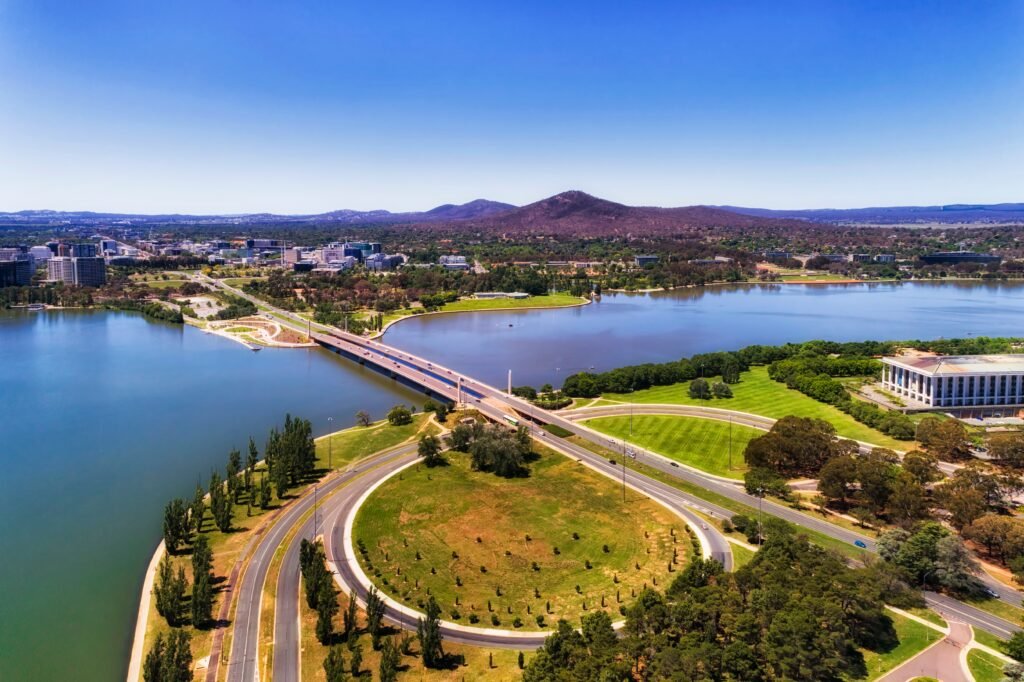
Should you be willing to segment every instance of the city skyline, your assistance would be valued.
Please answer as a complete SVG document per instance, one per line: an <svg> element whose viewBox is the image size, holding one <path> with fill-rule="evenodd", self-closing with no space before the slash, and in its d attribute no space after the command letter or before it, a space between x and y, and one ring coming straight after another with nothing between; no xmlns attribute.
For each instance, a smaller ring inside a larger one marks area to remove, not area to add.
<svg viewBox="0 0 1024 682"><path fill-rule="evenodd" d="M175 5L168 8L12 2L0 11L0 85L9 96L1 103L0 210L41 209L152 213L314 213L339 209L408 211L484 198L520 205L572 188L631 205L728 204L782 209L1019 201L1022 172L1012 161L1023 151L1019 111L1024 50L1018 42L1024 11L1016 3L825 6L818 3L763 4L735 12L698 6L576 4L485 8L467 6L305 7Z"/></svg>

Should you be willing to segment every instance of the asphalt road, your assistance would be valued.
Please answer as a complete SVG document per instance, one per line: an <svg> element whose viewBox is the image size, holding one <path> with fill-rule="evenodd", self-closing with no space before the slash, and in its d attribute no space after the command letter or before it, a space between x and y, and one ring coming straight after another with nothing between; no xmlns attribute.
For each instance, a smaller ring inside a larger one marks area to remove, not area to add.
<svg viewBox="0 0 1024 682"><path fill-rule="evenodd" d="M379 342L348 334L313 323L312 327L324 331L332 337L326 341L341 346L357 360L368 361L388 370L396 377L401 377L454 400L457 391L449 382L456 382L461 376L465 401L482 410L488 405L500 420L503 414L514 412L541 423L557 425L593 443L610 447L609 438L557 414L536 408L527 402L464 376L454 371ZM672 466L667 459L654 456L641 456L645 464L662 472L751 507L844 542L863 544L865 552L876 552L875 542L868 537L768 500L749 495L740 488L694 471ZM975 626L1002 637L1019 629L1016 625L970 605L937 595L955 606L959 618ZM732 512L643 476L628 473L627 481L641 480L650 487L665 486L682 501L715 514L731 516ZM564 446L580 459L598 468L604 460L586 449L559 439L541 435L549 439L548 443ZM1022 597L1020 593L1000 584L995 590L1007 602L1019 604ZM305 320L285 311L274 309L278 317L290 319L295 328L304 331L309 326ZM210 281L267 308L266 302L219 282Z"/></svg>
<svg viewBox="0 0 1024 682"><path fill-rule="evenodd" d="M314 502L314 495L306 495L287 506L265 534L254 551L245 570L238 589L232 644L228 664L227 679L232 682L257 680L260 607L262 594L272 558L277 549L302 515L312 509ZM318 486L317 500L322 495L326 495L356 478L365 468L374 464L381 458L395 457L408 452L388 451L383 454L360 463L358 467L331 477ZM278 651L275 646L275 660ZM297 573L297 558L295 564Z"/></svg>
<svg viewBox="0 0 1024 682"><path fill-rule="evenodd" d="M872 538L766 499L747 494L742 488L698 471L671 465L669 459L654 455L640 455L639 461L662 472L734 501L783 519L800 526L861 548L866 554L877 552L876 544ZM577 423L559 414L538 409L522 399L507 395L495 388L462 376L463 388L484 398L472 404L477 407L494 402L510 408L523 417L558 426L595 444L622 452L630 446L620 441L612 441L606 436ZM345 341L382 355L391 360L395 373L413 379L419 376L423 384L431 388L434 375L450 376L453 381L461 375L453 371L377 342L345 335ZM955 605L958 619L1001 637L1018 630L1018 626L981 609L937 594L945 603ZM1021 605L1022 594L984 575L980 578L1008 603ZM700 498L675 491L686 499L720 514L731 516L732 512L707 502ZM590 451L550 436L550 442L574 447L580 458L590 462L602 460L591 453L589 461L584 454ZM638 475L652 485L658 482Z"/></svg>

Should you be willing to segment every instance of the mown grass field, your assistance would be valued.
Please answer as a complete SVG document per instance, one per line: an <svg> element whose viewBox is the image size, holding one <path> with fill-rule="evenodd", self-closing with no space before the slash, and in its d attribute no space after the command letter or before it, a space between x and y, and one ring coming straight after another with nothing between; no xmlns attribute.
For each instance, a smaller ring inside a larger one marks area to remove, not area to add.
<svg viewBox="0 0 1024 682"><path fill-rule="evenodd" d="M733 513L753 516L757 515L757 509L738 502L676 477L638 462L634 462L629 465L637 471L649 477L727 509ZM802 526L800 532L806 535L814 543L825 548L834 550L847 557L856 560L863 560L863 551L854 546ZM565 439L606 458L617 458L620 454L575 435Z"/></svg>
<svg viewBox="0 0 1024 682"><path fill-rule="evenodd" d="M371 565L361 558L364 568L389 595L417 609L432 594L440 603L444 618L471 625L473 613L482 627L513 627L518 616L524 629L538 629L536 615L543 615L549 628L561 617L576 623L582 614L602 607L618 619L618 607L646 584L664 588L671 578L668 565L678 553L673 572L680 569L692 550L684 522L663 508L631 490L624 505L619 486L577 462L545 449L531 465L530 477L507 479L471 470L467 455L449 453L450 466L429 468L419 464L385 483L368 499L357 516L353 537L365 543Z"/></svg>
<svg viewBox="0 0 1024 682"><path fill-rule="evenodd" d="M999 659L986 652L978 650L972 650L968 652L967 661L969 669L976 682L999 682L1004 679L1003 675L1003 671L1005 664Z"/></svg>
<svg viewBox="0 0 1024 682"><path fill-rule="evenodd" d="M567 294L557 293L545 295L531 296L525 299L462 299L445 305L441 310L445 312L476 311L497 309L520 308L562 307L583 304L585 299Z"/></svg>
<svg viewBox="0 0 1024 682"><path fill-rule="evenodd" d="M626 402L653 404L661 403L670 404L700 405L741 411L777 419L790 415L823 419L834 425L841 436L899 450L910 450L912 445L910 441L898 441L878 431L858 422L833 406L817 401L768 377L767 367L759 366L742 373L740 383L732 385L733 397L726 399L713 399L704 401L689 397L689 382L651 388L626 394L605 394L603 398Z"/></svg>
<svg viewBox="0 0 1024 682"><path fill-rule="evenodd" d="M255 280L259 280L266 279L263 277L234 277L230 278L226 278L222 281L233 288L241 288L245 285Z"/></svg>
<svg viewBox="0 0 1024 682"><path fill-rule="evenodd" d="M171 289L180 287L187 282L184 280L150 280L143 283L148 287L158 289Z"/></svg>
<svg viewBox="0 0 1024 682"><path fill-rule="evenodd" d="M742 480L746 468L742 454L750 440L765 432L750 427L734 424L730 427L728 422L690 417L659 415L633 415L631 436L630 416L601 417L588 420L584 423L589 427L618 439L623 439L682 463L716 475ZM731 439L732 465L730 469L730 441Z"/></svg>
<svg viewBox="0 0 1024 682"><path fill-rule="evenodd" d="M878 652L867 650L863 652L868 673L865 679L874 680L883 674L892 670L943 637L942 633L911 619L893 613L889 613L894 625L900 643L888 652Z"/></svg>
<svg viewBox="0 0 1024 682"><path fill-rule="evenodd" d="M357 426L342 430L316 440L317 468L327 469L329 461L335 469L344 467L357 460L379 451L399 445L403 442L418 436L419 432L426 427L425 423L429 415L420 413L413 416L412 424L398 426L392 426L386 421L377 422L368 427ZM436 425L429 432L436 433Z"/></svg>

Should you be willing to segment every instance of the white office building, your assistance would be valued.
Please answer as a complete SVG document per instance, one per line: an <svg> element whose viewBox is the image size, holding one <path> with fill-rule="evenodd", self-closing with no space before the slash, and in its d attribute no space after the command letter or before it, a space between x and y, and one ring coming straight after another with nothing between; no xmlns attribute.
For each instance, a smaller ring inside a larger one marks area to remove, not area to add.
<svg viewBox="0 0 1024 682"><path fill-rule="evenodd" d="M910 354L895 357L883 358L882 386L888 391L898 396L912 408L961 410L965 408L995 408L1024 405L1024 355L998 355L944 356L924 354ZM1007 414L1015 410L1001 410Z"/></svg>

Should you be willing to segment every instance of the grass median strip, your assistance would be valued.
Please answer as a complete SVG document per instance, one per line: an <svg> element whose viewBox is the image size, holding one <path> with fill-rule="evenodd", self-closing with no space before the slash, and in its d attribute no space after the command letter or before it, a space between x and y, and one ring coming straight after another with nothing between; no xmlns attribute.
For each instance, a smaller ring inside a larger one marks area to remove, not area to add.
<svg viewBox="0 0 1024 682"><path fill-rule="evenodd" d="M706 501L729 510L734 514L757 516L757 509L663 472L657 469L633 462L629 467L639 473ZM854 546L814 530L801 526L800 531L809 537L811 541L820 546L832 549L850 558L857 559L862 558L863 551ZM617 453L577 436L571 436L568 440L605 458L617 458Z"/></svg>
<svg viewBox="0 0 1024 682"><path fill-rule="evenodd" d="M835 407L818 401L769 378L767 367L758 366L740 374L740 382L731 386L733 398L704 400L689 397L689 382L651 388L624 394L604 394L604 398L618 401L651 404L676 404L702 406L741 411L776 419L789 415L824 419L835 427L840 436L904 451L911 446L910 442L896 440L859 422Z"/></svg>

